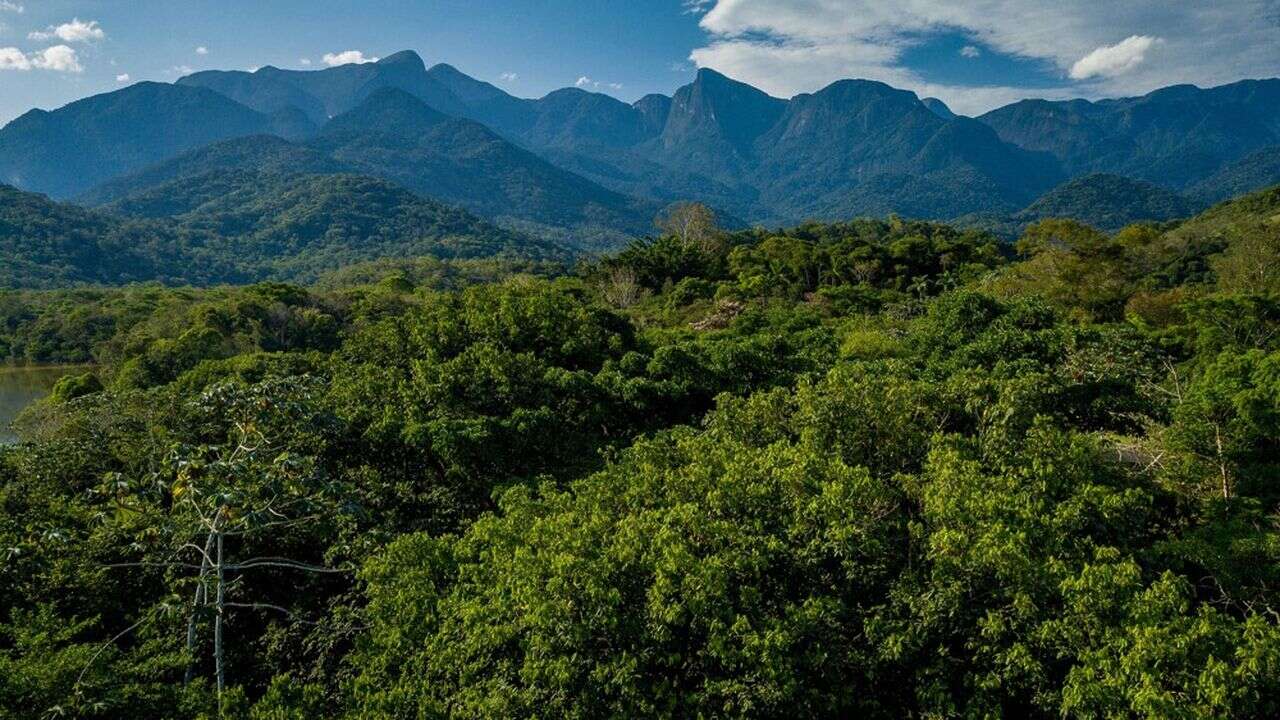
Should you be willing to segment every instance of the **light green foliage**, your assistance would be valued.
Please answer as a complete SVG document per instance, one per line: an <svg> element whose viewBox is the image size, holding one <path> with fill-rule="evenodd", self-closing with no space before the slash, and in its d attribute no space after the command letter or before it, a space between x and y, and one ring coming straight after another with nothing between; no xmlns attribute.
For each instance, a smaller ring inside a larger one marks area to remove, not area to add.
<svg viewBox="0 0 1280 720"><path fill-rule="evenodd" d="M858 603L881 592L891 568L881 565L905 528L893 518L898 492L810 440L764 442L759 434L780 431L769 419L787 416L785 395L772 392L767 400L724 408L706 433L677 432L635 445L613 467L562 492L549 488L511 491L501 500L502 517L481 520L456 542L406 537L369 569L376 658L387 641L400 661L369 668L356 686L368 689L366 711L390 717L446 711L453 717L525 716L546 713L561 717L633 716L821 714L872 706L866 654L857 648ZM420 641L405 643L389 631L410 613Z"/></svg>
<svg viewBox="0 0 1280 720"><path fill-rule="evenodd" d="M1280 630L1257 614L1241 622L1210 606L1194 608L1186 582L1169 572L1145 585L1139 565L1112 552L1099 551L1098 558L1062 584L1067 603L1061 618L1048 624L1046 633L1081 658L1069 673L1061 695L1064 713L1077 717L1126 716L1143 718L1270 717L1280 711Z"/></svg>
<svg viewBox="0 0 1280 720"><path fill-rule="evenodd" d="M66 402L90 394L102 391L103 387L97 376L92 373L85 373L77 375L69 375L59 379L52 390L50 396L51 400L55 402Z"/></svg>

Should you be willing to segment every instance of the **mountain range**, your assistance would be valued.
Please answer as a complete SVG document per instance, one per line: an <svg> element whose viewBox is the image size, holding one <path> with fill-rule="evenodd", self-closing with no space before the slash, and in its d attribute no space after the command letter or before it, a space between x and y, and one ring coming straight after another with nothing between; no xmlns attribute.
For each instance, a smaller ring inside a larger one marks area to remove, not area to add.
<svg viewBox="0 0 1280 720"><path fill-rule="evenodd" d="M892 213L928 219L986 217L1014 223L1064 208L1100 225L1193 212L1223 198L1280 181L1280 80L1249 80L1209 89L1175 85L1141 97L1098 101L1024 100L974 118L956 115L943 102L869 80L845 80L784 100L706 68L670 96L650 95L632 103L570 87L536 99L518 98L444 63L429 67L410 50L373 62L305 72L268 67L253 72L214 71L191 74L172 84L141 83L49 111L33 110L0 129L0 182L117 214L177 217L188 210L185 203L217 186L233 198L262 174L367 176L463 210L522 235L587 250L608 249L649 230L654 213L673 201L694 200L713 206L727 225L774 224ZM1149 201L1117 210L1136 191ZM221 172L214 186L206 175Z"/></svg>

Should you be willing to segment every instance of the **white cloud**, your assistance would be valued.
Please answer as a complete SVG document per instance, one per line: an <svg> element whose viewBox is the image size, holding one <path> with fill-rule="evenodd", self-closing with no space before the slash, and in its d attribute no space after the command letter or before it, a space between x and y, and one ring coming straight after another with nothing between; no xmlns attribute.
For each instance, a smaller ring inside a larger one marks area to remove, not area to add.
<svg viewBox="0 0 1280 720"><path fill-rule="evenodd" d="M25 9L23 5L7 0L0 0L0 11L14 12L15 13L20 14L24 13Z"/></svg>
<svg viewBox="0 0 1280 720"><path fill-rule="evenodd" d="M130 81L131 77L129 73L123 73L117 75L115 79L120 83L126 83Z"/></svg>
<svg viewBox="0 0 1280 720"><path fill-rule="evenodd" d="M613 82L604 82L596 80L584 75L578 78L574 83L575 87L582 88L590 88L595 90L599 90L603 88L608 88L612 90L620 90L625 86L621 83Z"/></svg>
<svg viewBox="0 0 1280 720"><path fill-rule="evenodd" d="M709 7L714 3L714 0L684 0L683 5L683 12L686 14L700 14L706 12Z"/></svg>
<svg viewBox="0 0 1280 720"><path fill-rule="evenodd" d="M205 46L198 46L194 52L198 55L204 56L209 54L209 49Z"/></svg>
<svg viewBox="0 0 1280 720"><path fill-rule="evenodd" d="M501 81L508 82L513 82L518 80L519 75L514 72L502 72L499 77Z"/></svg>
<svg viewBox="0 0 1280 720"><path fill-rule="evenodd" d="M969 113L990 109L988 103L1021 97L1108 96L1140 94L1165 85L1185 82L1208 86L1250 77L1271 77L1280 69L1280 0L1220 0L1214 3L1137 0L1102 4L1092 0L904 0L892 4L876 0L714 0L699 23L711 38L689 56L697 66L709 66L780 96L814 91L840 78L870 78L941 98L958 111ZM1001 85L998 77L987 87L940 85L902 63L903 52L932 36L959 32L971 38L983 54L1000 54L1039 63L1058 84L1024 88ZM1128 35L1164 39L1141 53L1143 60L1101 62L1099 57L1080 69L1095 71L1087 83L1073 76L1073 69L1088 56ZM1186 62L1166 62L1165 58L1186 58Z"/></svg>
<svg viewBox="0 0 1280 720"><path fill-rule="evenodd" d="M180 64L182 65L176 65L170 68L168 72L171 74L182 76L193 74L194 70L190 65Z"/></svg>
<svg viewBox="0 0 1280 720"><path fill-rule="evenodd" d="M312 65L311 59L304 57L299 59L299 64L304 66L308 66Z"/></svg>
<svg viewBox="0 0 1280 720"><path fill-rule="evenodd" d="M32 54L30 58L33 67L58 72L79 73L83 72L77 53L74 49L66 45L56 45Z"/></svg>
<svg viewBox="0 0 1280 720"><path fill-rule="evenodd" d="M0 70L26 71L40 69L56 72L79 73L84 72L75 49L65 45L58 45L27 54L14 47L0 48Z"/></svg>
<svg viewBox="0 0 1280 720"><path fill-rule="evenodd" d="M1073 64L1068 75L1073 79L1081 80L1096 77L1115 77L1131 71L1144 61L1147 53L1160 39L1149 36L1133 35L1114 45L1099 47Z"/></svg>
<svg viewBox="0 0 1280 720"><path fill-rule="evenodd" d="M361 50L349 50L337 53L327 53L322 57L322 61L330 67L348 64L359 64L376 62L380 59L377 57L366 57Z"/></svg>
<svg viewBox="0 0 1280 720"><path fill-rule="evenodd" d="M107 36L97 21L83 21L75 17L72 21L56 26L51 26L45 31L36 31L28 34L29 39L39 41L46 41L56 38L68 43L83 43L103 39Z"/></svg>
<svg viewBox="0 0 1280 720"><path fill-rule="evenodd" d="M16 70L23 71L30 70L32 66L30 61L26 54L17 48L13 47L4 47L0 49L0 70Z"/></svg>
<svg viewBox="0 0 1280 720"><path fill-rule="evenodd" d="M966 58L978 58L981 54L980 49L972 45L966 45L960 50L959 54Z"/></svg>

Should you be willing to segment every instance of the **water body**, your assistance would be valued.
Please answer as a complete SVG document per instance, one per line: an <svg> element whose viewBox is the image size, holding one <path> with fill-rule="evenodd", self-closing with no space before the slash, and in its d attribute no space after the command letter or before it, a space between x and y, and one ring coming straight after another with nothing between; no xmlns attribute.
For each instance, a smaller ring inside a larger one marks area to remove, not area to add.
<svg viewBox="0 0 1280 720"><path fill-rule="evenodd" d="M68 374L85 371L84 367L12 367L0 366L0 444L10 444L17 440L10 427L11 422L31 403L48 395L58 379Z"/></svg>

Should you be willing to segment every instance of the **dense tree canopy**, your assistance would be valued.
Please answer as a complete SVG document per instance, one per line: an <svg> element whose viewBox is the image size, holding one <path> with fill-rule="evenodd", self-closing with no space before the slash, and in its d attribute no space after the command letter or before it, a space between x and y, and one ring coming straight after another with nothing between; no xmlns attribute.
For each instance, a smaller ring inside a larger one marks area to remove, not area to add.
<svg viewBox="0 0 1280 720"><path fill-rule="evenodd" d="M387 260L344 270L308 287L272 283L202 290L136 286L119 289L0 293L0 342L9 358L91 363L18 419L21 442L0 452L0 715L167 718L815 717L1268 718L1280 714L1280 293L1274 279L1274 224L1226 208L1175 229L1137 224L1110 235L1070 221L1042 220L1012 249L983 233L896 219L652 238L565 272L538 262Z"/></svg>

